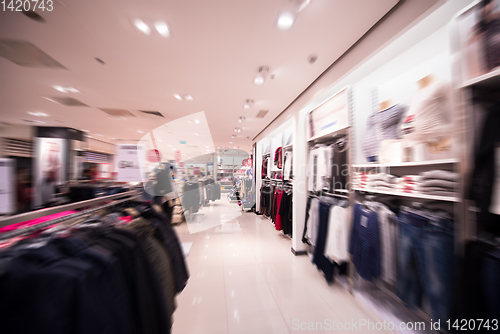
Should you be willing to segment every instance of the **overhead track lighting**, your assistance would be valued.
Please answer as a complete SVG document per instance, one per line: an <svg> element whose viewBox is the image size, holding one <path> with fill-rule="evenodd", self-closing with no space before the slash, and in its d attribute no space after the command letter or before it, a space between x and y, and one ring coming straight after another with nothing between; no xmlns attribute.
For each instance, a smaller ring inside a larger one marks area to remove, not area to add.
<svg viewBox="0 0 500 334"><path fill-rule="evenodd" d="M265 66L260 66L258 69L258 73L254 79L254 84L258 85L262 85L264 82L269 72L269 67Z"/></svg>
<svg viewBox="0 0 500 334"><path fill-rule="evenodd" d="M291 14L293 13L287 11L280 14L278 20L277 25L278 29L284 31L289 30L292 26L294 22L295 18L294 14Z"/></svg>
<svg viewBox="0 0 500 334"><path fill-rule="evenodd" d="M254 100L252 99L247 99L244 104L243 107L245 109L249 109L253 106L254 102Z"/></svg>
<svg viewBox="0 0 500 334"><path fill-rule="evenodd" d="M151 33L151 29L148 24L147 24L143 21L140 19L135 19L133 22L136 28L140 31L147 35L150 35Z"/></svg>
<svg viewBox="0 0 500 334"><path fill-rule="evenodd" d="M154 26L155 26L156 29L161 36L166 37L170 36L170 31L166 23L164 22L156 22Z"/></svg>

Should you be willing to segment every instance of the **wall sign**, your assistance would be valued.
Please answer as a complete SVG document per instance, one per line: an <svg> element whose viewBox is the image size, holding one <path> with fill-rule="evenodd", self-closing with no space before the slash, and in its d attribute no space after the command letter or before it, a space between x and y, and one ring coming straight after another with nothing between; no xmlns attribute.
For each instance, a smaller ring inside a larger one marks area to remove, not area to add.
<svg viewBox="0 0 500 334"><path fill-rule="evenodd" d="M15 170L15 160L11 159L0 159L0 214L12 214L15 210L16 197L15 178L14 172Z"/></svg>
<svg viewBox="0 0 500 334"><path fill-rule="evenodd" d="M345 88L339 92L325 102L309 113L309 119L310 139L316 138L328 134L332 133L349 126L348 121L348 93L347 88Z"/></svg>
<svg viewBox="0 0 500 334"><path fill-rule="evenodd" d="M122 144L117 146L116 162L117 180L115 181L122 182L142 182L141 171L140 167L139 160L144 158L144 145L126 144Z"/></svg>
<svg viewBox="0 0 500 334"><path fill-rule="evenodd" d="M148 152L147 157L149 162L154 163L162 162L161 161L162 157L160 151L156 149L149 149Z"/></svg>
<svg viewBox="0 0 500 334"><path fill-rule="evenodd" d="M36 153L34 161L34 180L33 185L35 189L34 203L35 207L42 206L54 201L55 186L66 181L65 165L66 157L66 144L67 140L62 138L36 138Z"/></svg>

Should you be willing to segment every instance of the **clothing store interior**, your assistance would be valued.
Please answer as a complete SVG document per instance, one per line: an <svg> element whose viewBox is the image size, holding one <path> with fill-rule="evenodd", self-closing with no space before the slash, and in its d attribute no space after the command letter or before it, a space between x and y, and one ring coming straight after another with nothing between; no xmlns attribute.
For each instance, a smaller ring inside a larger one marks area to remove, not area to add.
<svg viewBox="0 0 500 334"><path fill-rule="evenodd" d="M164 334L421 333L500 333L500 0L186 0L182 1L128 0L0 0L0 332L7 334Z"/></svg>

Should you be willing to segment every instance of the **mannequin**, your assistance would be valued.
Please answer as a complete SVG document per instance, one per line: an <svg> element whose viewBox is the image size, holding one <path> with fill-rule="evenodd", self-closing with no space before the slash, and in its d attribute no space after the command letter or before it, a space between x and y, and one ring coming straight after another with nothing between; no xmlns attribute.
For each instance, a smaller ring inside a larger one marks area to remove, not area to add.
<svg viewBox="0 0 500 334"><path fill-rule="evenodd" d="M389 99L384 101L379 104L379 112L382 111L383 111L393 106L394 105L392 101Z"/></svg>
<svg viewBox="0 0 500 334"><path fill-rule="evenodd" d="M431 84L435 82L436 80L433 74L431 73L418 80L417 83L419 90L422 90L427 87Z"/></svg>

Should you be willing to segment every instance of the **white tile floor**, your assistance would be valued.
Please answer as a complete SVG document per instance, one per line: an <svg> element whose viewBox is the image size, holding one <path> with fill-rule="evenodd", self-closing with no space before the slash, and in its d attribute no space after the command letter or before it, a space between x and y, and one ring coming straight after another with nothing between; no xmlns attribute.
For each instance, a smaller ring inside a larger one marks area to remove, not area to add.
<svg viewBox="0 0 500 334"><path fill-rule="evenodd" d="M291 252L291 240L283 237L269 220L253 213L241 213L239 206L222 199L202 209L192 223L184 223L177 228L181 241L193 243L187 262L191 276L186 288L177 298L178 307L174 315L173 334L215 333L219 334L248 333L257 334L274 333L392 333L392 331L344 330L320 329L319 324L316 330L299 330L300 325L307 326L311 323L323 322L326 320L346 323L363 319L374 322L381 321L366 309L343 288L337 284L329 286L307 256L294 256ZM213 227L219 221L221 225Z"/></svg>

